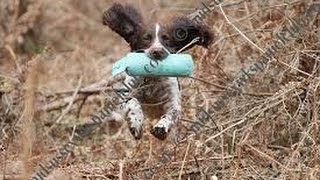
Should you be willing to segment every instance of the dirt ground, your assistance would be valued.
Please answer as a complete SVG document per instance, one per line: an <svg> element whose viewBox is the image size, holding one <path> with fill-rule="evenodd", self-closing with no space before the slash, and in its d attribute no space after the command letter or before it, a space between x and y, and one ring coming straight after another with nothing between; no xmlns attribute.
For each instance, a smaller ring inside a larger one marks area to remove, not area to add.
<svg viewBox="0 0 320 180"><path fill-rule="evenodd" d="M278 39L277 35L283 28L292 26L292 20L303 16L312 3L320 3L315 0L296 0L288 1L266 0L225 0L221 8L217 7L205 18L205 22L215 34L214 42L208 49L197 47L187 52L193 56L195 64L194 78L181 78L183 111L182 118L178 126L164 142L159 140L150 135L150 127L156 122L149 119L145 121L144 134L142 140L134 140L125 122L118 124L109 124L99 128L74 147L72 151L50 174L47 179L118 179L122 180L159 179L206 179L210 180L249 179L286 179L290 180L303 179L320 179L320 112L320 20L319 13L313 12L308 25L302 27L297 35L293 37L276 53L263 71L251 76L246 81L241 92L228 97L228 102L223 104L219 111L211 114L212 119L201 126L198 134L190 133L190 127L198 121L196 109L201 107L208 111L212 104L222 99L229 90L230 84L243 74L242 70L261 59L262 53ZM129 48L126 42L108 28L102 24L102 12L116 2L121 2L113 0L66 0L62 1L40 0L0 0L0 175L0 179L28 179L52 159L74 134L74 127L86 123L91 116L104 107L104 96L98 88L90 92L81 92L80 90L110 77L112 64L127 53ZM190 14L203 7L201 1L165 0L125 0L120 3L130 3L140 10L147 21L154 21L158 18L164 19L173 14ZM188 134L188 138L180 143L176 143L178 134Z"/></svg>

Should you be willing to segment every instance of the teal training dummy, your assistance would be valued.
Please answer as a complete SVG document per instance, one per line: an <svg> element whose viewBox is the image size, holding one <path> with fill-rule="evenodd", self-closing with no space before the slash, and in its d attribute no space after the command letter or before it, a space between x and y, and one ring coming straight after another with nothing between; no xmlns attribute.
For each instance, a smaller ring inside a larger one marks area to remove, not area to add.
<svg viewBox="0 0 320 180"><path fill-rule="evenodd" d="M193 65L193 61L191 55L185 54L172 54L168 55L165 59L159 60L155 60L151 59L144 53L130 53L115 63L112 68L112 76L115 76L125 71L126 71L128 75L133 76L156 76L179 77L184 77L192 75Z"/></svg>

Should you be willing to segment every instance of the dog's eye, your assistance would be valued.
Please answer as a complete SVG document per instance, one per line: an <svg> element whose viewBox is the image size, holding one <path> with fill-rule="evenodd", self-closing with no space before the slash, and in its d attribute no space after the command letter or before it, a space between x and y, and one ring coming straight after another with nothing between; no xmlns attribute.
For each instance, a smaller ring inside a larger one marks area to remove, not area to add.
<svg viewBox="0 0 320 180"><path fill-rule="evenodd" d="M167 35L165 34L161 36L162 40L166 42L168 42L170 39L171 38Z"/></svg>
<svg viewBox="0 0 320 180"><path fill-rule="evenodd" d="M144 34L142 38L144 39L142 40L149 41L152 39L152 35L148 33L146 34Z"/></svg>

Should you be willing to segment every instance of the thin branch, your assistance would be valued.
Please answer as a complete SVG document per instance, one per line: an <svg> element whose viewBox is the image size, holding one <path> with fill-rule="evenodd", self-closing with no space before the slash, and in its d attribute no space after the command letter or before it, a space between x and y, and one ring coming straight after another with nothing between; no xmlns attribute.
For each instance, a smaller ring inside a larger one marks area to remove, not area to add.
<svg viewBox="0 0 320 180"><path fill-rule="evenodd" d="M77 95L82 83L82 78L83 80L82 75L79 80L78 85L72 96L72 98L69 103L67 107L62 113L58 119L56 121L49 129L45 134L47 136L54 127L57 126L64 117L70 110L76 98L76 94Z"/></svg>

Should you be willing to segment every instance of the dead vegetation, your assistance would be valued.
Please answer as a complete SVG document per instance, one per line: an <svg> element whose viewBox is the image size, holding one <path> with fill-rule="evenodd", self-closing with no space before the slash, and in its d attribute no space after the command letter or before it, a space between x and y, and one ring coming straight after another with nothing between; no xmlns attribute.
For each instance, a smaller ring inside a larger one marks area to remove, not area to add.
<svg viewBox="0 0 320 180"><path fill-rule="evenodd" d="M199 80L182 79L184 113L178 132L174 132L166 141L161 142L148 133L152 122L146 120L144 138L139 141L133 140L125 124L116 129L108 127L102 128L84 140L50 176L49 179L211 179L215 176L219 179L320 179L320 133L319 129L320 81L320 34L319 30L320 20L318 13L312 20L312 26L304 28L301 34L287 43L285 47L279 51L263 73L258 73L247 82L243 93L230 98L230 102L214 115L214 122L207 122L198 135L190 135L187 141L177 145L173 142L177 133L186 133L187 129L196 121L196 107L209 108L209 103L213 103L226 93L227 87L244 67L257 61L262 54L257 47L264 49L270 46L276 38L275 34L280 28L290 25L289 17L300 17L313 0L300 0L288 2L271 0L245 1L224 0L227 5L223 9L231 23L227 23L226 18L217 7L206 20L216 35L215 43L207 50L198 48L191 51L197 66L194 76ZM46 164L58 149L67 142L75 125L85 123L91 114L103 107L103 98L98 89L83 93L82 88L109 77L111 64L126 53L128 49L124 41L101 24L101 13L113 2L93 0L89 1L73 0L60 1L38 0L0 1L0 124L0 158L1 179L27 179L40 163ZM177 13L192 13L194 7L201 7L201 3L187 3L183 1L126 1L142 9L146 17L155 17L159 14ZM247 41L248 37L255 45ZM240 33L233 26L239 29Z"/></svg>

